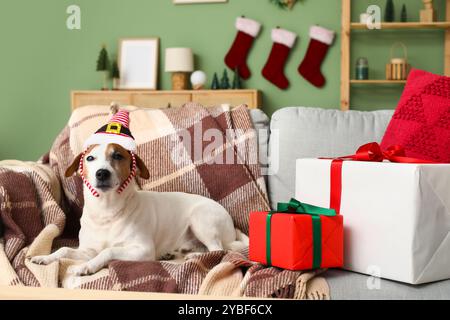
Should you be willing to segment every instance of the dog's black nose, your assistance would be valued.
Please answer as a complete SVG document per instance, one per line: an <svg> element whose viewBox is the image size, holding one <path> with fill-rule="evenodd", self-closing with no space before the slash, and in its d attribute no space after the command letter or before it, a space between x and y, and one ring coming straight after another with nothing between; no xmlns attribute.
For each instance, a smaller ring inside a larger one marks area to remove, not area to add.
<svg viewBox="0 0 450 320"><path fill-rule="evenodd" d="M96 178L100 181L105 181L109 179L111 175L111 172L105 169L101 169L96 172Z"/></svg>

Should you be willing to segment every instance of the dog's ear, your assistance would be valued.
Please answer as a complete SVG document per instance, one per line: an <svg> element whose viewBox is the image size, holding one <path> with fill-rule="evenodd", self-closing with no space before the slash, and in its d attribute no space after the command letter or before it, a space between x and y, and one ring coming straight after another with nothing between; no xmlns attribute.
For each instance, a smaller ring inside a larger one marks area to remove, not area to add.
<svg viewBox="0 0 450 320"><path fill-rule="evenodd" d="M80 162L82 155L82 153L81 153L76 157L75 157L72 163L67 169L65 173L65 177L69 177L76 173L79 167Z"/></svg>
<svg viewBox="0 0 450 320"><path fill-rule="evenodd" d="M139 156L135 155L137 168L139 169L139 176L143 179L149 179L150 177L149 171L146 166L142 159Z"/></svg>

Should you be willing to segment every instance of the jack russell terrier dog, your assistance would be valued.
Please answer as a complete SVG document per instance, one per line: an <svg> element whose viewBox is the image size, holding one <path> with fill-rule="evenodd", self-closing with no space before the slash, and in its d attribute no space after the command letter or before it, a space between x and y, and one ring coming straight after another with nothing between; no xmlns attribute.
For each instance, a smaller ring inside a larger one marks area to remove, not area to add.
<svg viewBox="0 0 450 320"><path fill-rule="evenodd" d="M78 171L84 180L84 205L79 236L79 247L75 249L66 247L60 249L49 255L32 257L31 261L38 264L49 264L63 258L85 261L72 268L72 274L79 276L93 274L105 267L113 260L138 261L153 261L188 253L187 259L205 251L227 250L238 251L248 246L248 237L239 230L235 228L231 217L225 208L213 200L198 195L174 192L168 193L144 191L138 190L134 177L137 173L143 179L149 179L149 172L144 163L135 153L136 145L128 127L128 111L116 111L109 124L103 127L87 140L85 146L87 151L77 156L66 172L66 177L70 177Z"/></svg>

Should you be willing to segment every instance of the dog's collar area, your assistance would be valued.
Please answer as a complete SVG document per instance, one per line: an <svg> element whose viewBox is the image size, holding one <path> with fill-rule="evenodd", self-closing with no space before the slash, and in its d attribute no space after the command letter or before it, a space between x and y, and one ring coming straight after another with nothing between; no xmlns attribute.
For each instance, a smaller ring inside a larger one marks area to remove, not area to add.
<svg viewBox="0 0 450 320"><path fill-rule="evenodd" d="M100 193L92 186L85 176L84 173L83 169L84 165L84 159L87 152L87 150L85 150L82 154L81 159L80 157L79 169L81 177L84 183L94 197L100 197ZM127 178L117 190L117 193L120 194L125 190L132 180L136 175L137 167L135 154L134 153L130 151L131 156L132 160L132 167L130 173L130 174Z"/></svg>

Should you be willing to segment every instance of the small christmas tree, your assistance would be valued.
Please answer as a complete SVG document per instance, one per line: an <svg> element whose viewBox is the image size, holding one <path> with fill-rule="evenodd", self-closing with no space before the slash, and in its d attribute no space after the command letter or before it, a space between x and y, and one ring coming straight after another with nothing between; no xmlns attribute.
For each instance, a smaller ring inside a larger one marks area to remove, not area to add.
<svg viewBox="0 0 450 320"><path fill-rule="evenodd" d="M407 9L405 4L403 4L401 14L401 22L407 22L408 18L407 17Z"/></svg>
<svg viewBox="0 0 450 320"><path fill-rule="evenodd" d="M241 89L242 87L241 80L238 68L236 68L234 72L234 75L232 88L235 89Z"/></svg>
<svg viewBox="0 0 450 320"><path fill-rule="evenodd" d="M385 22L393 22L395 18L395 12L393 0L387 0L385 11Z"/></svg>
<svg viewBox="0 0 450 320"><path fill-rule="evenodd" d="M109 59L107 50L105 45L103 45L98 57L97 62L97 66L96 70L99 72L103 72L103 85L102 90L107 90L108 73L109 69Z"/></svg>
<svg viewBox="0 0 450 320"><path fill-rule="evenodd" d="M230 89L230 84L227 71L226 68L223 73L223 75L220 84L220 88L226 90L226 89Z"/></svg>
<svg viewBox="0 0 450 320"><path fill-rule="evenodd" d="M111 67L111 76L113 80L113 89L117 90L119 88L120 70L119 72L118 64L116 60L114 60Z"/></svg>
<svg viewBox="0 0 450 320"><path fill-rule="evenodd" d="M217 73L214 73L214 75L211 87L212 90L216 90L220 89L220 85Z"/></svg>

